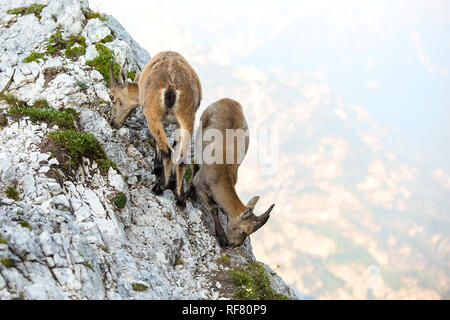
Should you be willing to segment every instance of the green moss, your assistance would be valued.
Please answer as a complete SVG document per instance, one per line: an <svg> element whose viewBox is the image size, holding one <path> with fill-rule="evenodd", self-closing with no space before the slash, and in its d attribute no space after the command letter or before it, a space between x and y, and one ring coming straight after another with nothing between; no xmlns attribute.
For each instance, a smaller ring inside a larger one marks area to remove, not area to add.
<svg viewBox="0 0 450 320"><path fill-rule="evenodd" d="M220 265L227 266L227 267L231 265L231 261L229 257L226 255L225 255L221 256L221 257L217 259L217 263Z"/></svg>
<svg viewBox="0 0 450 320"><path fill-rule="evenodd" d="M75 169L81 162L83 156L97 162L102 170L106 173L109 169L109 167L116 167L114 163L108 159L106 154L100 142L91 134L83 132L78 132L72 129L59 129L48 134L48 137L53 140L56 145L63 147L70 157L66 163L66 164Z"/></svg>
<svg viewBox="0 0 450 320"><path fill-rule="evenodd" d="M132 283L131 285L133 290L136 291L140 291L138 292L145 291L148 289L148 286L145 285L140 283Z"/></svg>
<svg viewBox="0 0 450 320"><path fill-rule="evenodd" d="M12 187L8 187L5 192L7 197L14 200L18 201L19 199L19 193L15 188L11 186Z"/></svg>
<svg viewBox="0 0 450 320"><path fill-rule="evenodd" d="M175 265L174 263L175 267L177 265L183 265L184 263L183 258L182 260L179 256L175 261Z"/></svg>
<svg viewBox="0 0 450 320"><path fill-rule="evenodd" d="M1 264L3 264L6 268L10 268L13 267L14 263L12 262L13 261L7 258L4 258L0 260Z"/></svg>
<svg viewBox="0 0 450 320"><path fill-rule="evenodd" d="M43 8L47 6L46 5L38 4L31 4L30 6L26 7L20 7L8 10L7 13L9 14L24 15L33 14L38 18L40 19L41 18L40 13L41 13Z"/></svg>
<svg viewBox="0 0 450 320"><path fill-rule="evenodd" d="M11 299L12 300L24 300L24 298L23 294L20 294L20 295Z"/></svg>
<svg viewBox="0 0 450 320"><path fill-rule="evenodd" d="M114 199L114 204L117 208L121 209L125 207L127 200L127 199L123 192L120 192Z"/></svg>
<svg viewBox="0 0 450 320"><path fill-rule="evenodd" d="M108 87L110 85L109 66L114 57L114 52L102 44L98 43L97 42L96 47L99 55L92 60L86 61L86 65L88 65L92 67L102 74L103 77L107 83ZM114 75L117 79L120 69L120 66L116 63L113 63L113 69Z"/></svg>
<svg viewBox="0 0 450 320"><path fill-rule="evenodd" d="M32 228L31 225L26 221L19 221L19 225L20 225L24 228L26 228L30 230L31 232Z"/></svg>
<svg viewBox="0 0 450 320"><path fill-rule="evenodd" d="M31 62L35 61L39 63L39 59L46 60L46 59L43 54L35 51L32 51L27 57L23 59L23 62L27 63L31 63Z"/></svg>
<svg viewBox="0 0 450 320"><path fill-rule="evenodd" d="M51 17L54 22L57 22L57 16L54 14L52 14Z"/></svg>
<svg viewBox="0 0 450 320"><path fill-rule="evenodd" d="M100 41L100 43L106 43L114 41L114 37L111 35L109 35L107 36Z"/></svg>
<svg viewBox="0 0 450 320"><path fill-rule="evenodd" d="M18 114L22 115L29 116L32 121L41 121L57 125L64 128L74 128L74 122L77 118L77 113L74 109L70 108L63 109L62 111L54 110L56 109L46 107L42 108L34 108L25 106L25 107L12 108L7 112L10 114ZM45 106L46 103L42 100L37 103L40 106Z"/></svg>
<svg viewBox="0 0 450 320"><path fill-rule="evenodd" d="M234 285L238 287L237 291L233 294L233 298L240 300L288 300L290 299L286 296L275 292L270 285L270 279L263 266L256 262L251 262L247 264L245 268L238 268L228 271L233 281Z"/></svg>
<svg viewBox="0 0 450 320"><path fill-rule="evenodd" d="M84 36L79 35L73 36L74 35L70 36L68 41L66 41L65 55L69 58L77 58L85 54L87 45L86 46L86 41Z"/></svg>

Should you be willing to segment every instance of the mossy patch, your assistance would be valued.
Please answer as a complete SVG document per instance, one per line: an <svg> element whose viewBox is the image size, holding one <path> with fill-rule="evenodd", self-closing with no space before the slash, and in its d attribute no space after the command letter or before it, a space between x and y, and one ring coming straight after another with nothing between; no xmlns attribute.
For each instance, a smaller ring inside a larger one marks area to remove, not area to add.
<svg viewBox="0 0 450 320"><path fill-rule="evenodd" d="M175 266L179 265L183 265L184 264L184 260L179 257L177 258L176 259L174 265Z"/></svg>
<svg viewBox="0 0 450 320"><path fill-rule="evenodd" d="M30 117L31 121L35 122L40 121L48 123L51 125L58 125L59 127L70 128L74 128L74 122L78 119L77 113L73 108L67 108L59 111L52 108L44 107L39 107L35 108L27 106L18 107L12 108L7 111L8 114L13 114L26 116ZM45 102L41 101L36 103L39 106L45 106Z"/></svg>
<svg viewBox="0 0 450 320"><path fill-rule="evenodd" d="M94 270L94 268L89 262L85 261L84 264L85 266L92 270Z"/></svg>
<svg viewBox="0 0 450 320"><path fill-rule="evenodd" d="M21 227L29 229L31 232L32 228L30 224L29 223L29 222L22 220L23 221L19 221L19 224Z"/></svg>
<svg viewBox="0 0 450 320"><path fill-rule="evenodd" d="M239 300L288 300L290 299L286 296L275 292L271 287L269 277L263 266L256 262L251 262L242 268L236 268L229 271L229 275L232 279L235 286L238 288L232 297Z"/></svg>
<svg viewBox="0 0 450 320"><path fill-rule="evenodd" d="M0 93L0 100L4 101L7 104L12 107L15 107L26 106L26 102L23 101L18 99L15 95L11 94Z"/></svg>
<svg viewBox="0 0 450 320"><path fill-rule="evenodd" d="M15 187L14 187L11 186L6 189L5 193L7 197L16 201L20 200L19 199L19 193Z"/></svg>
<svg viewBox="0 0 450 320"><path fill-rule="evenodd" d="M77 85L81 88L79 89L86 90L87 90L88 87L86 83L82 81L77 81Z"/></svg>
<svg viewBox="0 0 450 320"><path fill-rule="evenodd" d="M145 291L148 289L148 286L145 285L140 283L132 283L131 285L133 290L136 291L140 292Z"/></svg>
<svg viewBox="0 0 450 320"><path fill-rule="evenodd" d="M100 43L106 43L114 41L114 37L111 35L109 35L107 36L100 41Z"/></svg>
<svg viewBox="0 0 450 320"><path fill-rule="evenodd" d="M106 174L111 166L117 171L117 166L113 161L109 160L100 142L91 134L83 132L78 132L72 129L59 129L48 134L48 136L53 142L55 144L63 149L64 154L56 157L63 169L75 169L82 163L82 156L95 161Z"/></svg>
<svg viewBox="0 0 450 320"><path fill-rule="evenodd" d="M100 73L106 81L108 86L110 86L109 66L111 62L114 58L114 51L100 43L95 44L98 54L98 56L91 60L86 61L86 65L88 65L92 67ZM114 75L117 79L120 69L120 66L116 63L113 63L113 69Z"/></svg>
<svg viewBox="0 0 450 320"><path fill-rule="evenodd" d="M27 56L27 57L23 59L23 62L28 63L32 63L30 62L37 61L35 62L39 63L39 60L46 60L45 55L39 52L33 51Z"/></svg>
<svg viewBox="0 0 450 320"><path fill-rule="evenodd" d="M81 56L85 54L87 45L85 37L81 35L72 35L65 39L63 37L63 30L59 26L56 32L51 35L48 40L48 43L46 47L46 54L52 56L63 50L65 55L67 58L76 59Z"/></svg>
<svg viewBox="0 0 450 320"><path fill-rule="evenodd" d="M113 201L115 206L120 209L124 208L127 202L127 199L124 193L123 192L119 192L119 194L115 197Z"/></svg>
<svg viewBox="0 0 450 320"><path fill-rule="evenodd" d="M12 260L7 258L4 258L0 260L0 263L6 267L6 268L10 268L14 266L14 264Z"/></svg>
<svg viewBox="0 0 450 320"><path fill-rule="evenodd" d="M36 4L31 4L30 6L20 7L8 10L7 11L8 14L21 15L23 15L34 14L39 20L41 17L40 13L41 15L42 9L47 6L42 4L38 4L34 3Z"/></svg>

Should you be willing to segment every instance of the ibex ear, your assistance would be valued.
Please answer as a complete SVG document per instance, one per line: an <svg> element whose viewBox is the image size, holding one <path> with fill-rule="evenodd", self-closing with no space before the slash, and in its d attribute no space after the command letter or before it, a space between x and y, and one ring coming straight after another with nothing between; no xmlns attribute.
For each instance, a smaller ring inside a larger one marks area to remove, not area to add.
<svg viewBox="0 0 450 320"><path fill-rule="evenodd" d="M252 207L254 208L259 200L260 198L260 196L253 196L255 197L251 198L247 204L247 207Z"/></svg>
<svg viewBox="0 0 450 320"><path fill-rule="evenodd" d="M139 71L138 74L137 72L133 81L134 83L138 83L140 78L141 74Z"/></svg>
<svg viewBox="0 0 450 320"><path fill-rule="evenodd" d="M119 75L119 82L123 88L127 86L127 71L125 67L125 65L123 65L120 70Z"/></svg>

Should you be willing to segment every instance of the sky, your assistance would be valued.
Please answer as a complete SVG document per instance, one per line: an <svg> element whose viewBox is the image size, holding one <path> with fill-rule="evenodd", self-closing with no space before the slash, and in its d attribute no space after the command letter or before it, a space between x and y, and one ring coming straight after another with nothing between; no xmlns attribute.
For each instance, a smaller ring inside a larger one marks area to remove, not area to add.
<svg viewBox="0 0 450 320"><path fill-rule="evenodd" d="M208 105L221 98L228 97L241 102L251 131L249 153L240 168L237 190L244 204L254 195L262 196L257 208L262 214L272 202L276 205L269 222L251 237L256 258L269 264L303 297L341 299L450 298L450 129L450 1L378 1L170 1L122 1L90 0L91 9L113 15L151 56L163 50L174 50L182 54L199 74L204 94L196 119ZM265 163L257 154L268 155Z"/></svg>

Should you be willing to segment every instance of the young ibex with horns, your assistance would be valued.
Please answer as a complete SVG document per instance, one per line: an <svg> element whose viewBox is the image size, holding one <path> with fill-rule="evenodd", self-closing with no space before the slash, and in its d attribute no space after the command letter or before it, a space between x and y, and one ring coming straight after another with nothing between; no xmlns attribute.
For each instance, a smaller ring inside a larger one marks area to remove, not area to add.
<svg viewBox="0 0 450 320"><path fill-rule="evenodd" d="M110 76L111 82L110 97L113 104L110 122L116 128L121 127L130 112L140 104L143 108L143 112L146 118L148 127L157 144L157 156L155 160L155 165L162 160L163 168L159 181L152 190L159 195L167 187L173 167L175 168L176 180L176 196L178 205L185 206L185 198L183 191L184 158L189 153L195 118L195 114L200 104L202 93L200 81L194 70L182 56L175 52L165 51L156 55L145 67L141 75L136 77L133 83L127 82L127 72L123 66L120 71L118 84L115 80L111 62L110 69ZM172 118L175 117L177 126L181 133L175 155L167 139L163 124L165 118ZM175 161L171 161L173 154Z"/></svg>
<svg viewBox="0 0 450 320"><path fill-rule="evenodd" d="M274 204L263 214L257 217L252 213L260 196L255 196L245 206L241 201L236 192L235 187L237 180L239 166L248 150L249 142L248 126L240 104L232 99L221 99L208 107L203 113L200 120L200 127L196 139L196 149L198 149L198 142L202 144L203 153L208 146L209 151L213 149L216 157L219 153L219 163L205 159L206 154L201 154L203 158L199 160L197 152L194 177L191 182L189 194L195 194L201 200L213 217L216 234L222 247L228 245L233 247L241 245L248 236L256 231L266 223L274 206ZM219 206L223 209L228 218L226 234L219 220L218 212ZM208 130L214 135L221 135L222 139L216 139L211 142L205 142ZM231 141L227 141L230 131L233 137ZM212 149L210 143L214 144ZM197 164L201 161L200 166Z"/></svg>

